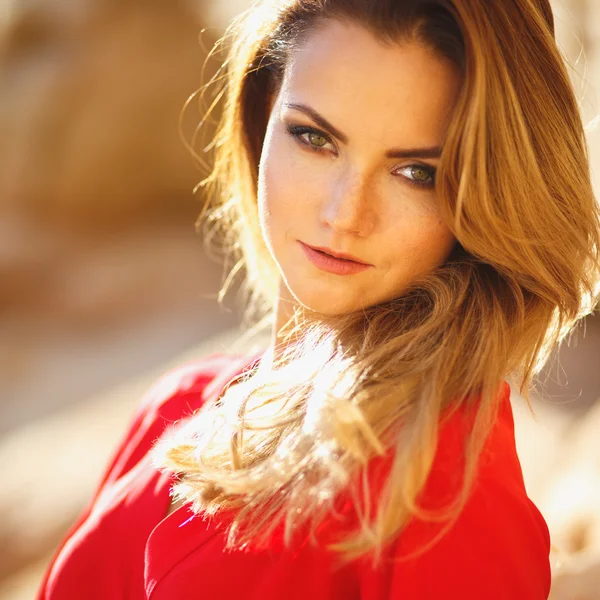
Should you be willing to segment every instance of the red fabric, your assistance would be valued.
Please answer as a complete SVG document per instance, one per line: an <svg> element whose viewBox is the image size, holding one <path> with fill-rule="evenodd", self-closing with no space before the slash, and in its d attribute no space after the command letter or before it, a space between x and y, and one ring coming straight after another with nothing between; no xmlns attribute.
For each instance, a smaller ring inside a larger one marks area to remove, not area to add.
<svg viewBox="0 0 600 600"><path fill-rule="evenodd" d="M193 515L185 505L167 517L171 479L152 468L147 452L168 425L190 414L209 398L218 396L224 385L261 355L239 357L217 354L169 373L149 390L126 436L118 448L92 501L68 534L46 574L37 600L125 599L180 600L228 599L263 600L426 600L540 600L548 598L550 583L550 536L545 521L526 493L514 441L514 430L508 383L502 383L502 405L498 420L488 442L474 493L451 531L429 551L417 559L401 562L388 561L374 570L364 558L338 569L327 551L305 545L286 550L277 543L268 548L224 552L223 526ZM443 427L434 467L423 494L424 504L433 506L453 488L459 444L468 423L459 412ZM386 558L399 558L429 538L433 526L416 523L410 525L387 551Z"/></svg>

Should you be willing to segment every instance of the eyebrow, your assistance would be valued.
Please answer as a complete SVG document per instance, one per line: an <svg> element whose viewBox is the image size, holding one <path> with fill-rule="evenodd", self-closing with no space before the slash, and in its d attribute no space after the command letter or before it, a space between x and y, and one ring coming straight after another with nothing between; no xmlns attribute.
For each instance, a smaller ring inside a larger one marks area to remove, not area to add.
<svg viewBox="0 0 600 600"><path fill-rule="evenodd" d="M309 116L314 122L340 140L344 144L348 144L348 137L328 121L314 109L308 105L296 103L284 103L285 107L301 112ZM392 149L387 150L385 154L386 158L440 158L442 151L442 147L436 146L435 147Z"/></svg>

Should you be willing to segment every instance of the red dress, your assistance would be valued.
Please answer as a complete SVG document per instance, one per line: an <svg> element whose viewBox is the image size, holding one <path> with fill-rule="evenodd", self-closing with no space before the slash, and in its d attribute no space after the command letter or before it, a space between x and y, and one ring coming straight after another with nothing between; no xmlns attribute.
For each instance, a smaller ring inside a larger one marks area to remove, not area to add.
<svg viewBox="0 0 600 600"><path fill-rule="evenodd" d="M336 570L329 552L308 545L285 550L280 545L249 551L224 551L223 527L193 515L186 504L165 518L170 502L171 477L156 470L150 463L148 450L168 425L190 414L207 399L219 396L225 384L256 360L260 354L249 357L216 354L168 373L147 393L133 423L114 456L92 501L71 529L47 571L37 600L145 600L276 600L542 600L548 598L550 586L550 538L545 520L527 495L515 446L509 383L503 382L501 413L487 444L485 466L481 468L474 491L454 527L430 551L411 561L385 563L374 570L368 560L360 559ZM461 436L459 412L441 430L438 451L424 497L439 498L449 489L449 464L454 460ZM428 537L428 527L421 523L409 526L387 550L388 556L403 555Z"/></svg>

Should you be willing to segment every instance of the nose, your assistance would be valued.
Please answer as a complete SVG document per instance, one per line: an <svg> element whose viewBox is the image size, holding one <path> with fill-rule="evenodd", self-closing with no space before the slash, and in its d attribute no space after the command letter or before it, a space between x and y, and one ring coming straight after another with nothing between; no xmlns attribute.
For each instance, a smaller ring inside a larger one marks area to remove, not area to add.
<svg viewBox="0 0 600 600"><path fill-rule="evenodd" d="M321 209L321 221L333 230L341 234L346 234L350 233L361 236L369 235L375 224L375 210L372 186L369 179L365 173L353 172L347 168L333 182Z"/></svg>

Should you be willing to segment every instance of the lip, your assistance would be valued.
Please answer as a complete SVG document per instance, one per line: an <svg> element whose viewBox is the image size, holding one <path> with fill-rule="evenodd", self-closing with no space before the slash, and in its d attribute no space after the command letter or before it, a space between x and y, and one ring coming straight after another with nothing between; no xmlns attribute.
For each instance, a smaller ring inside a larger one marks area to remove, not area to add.
<svg viewBox="0 0 600 600"><path fill-rule="evenodd" d="M306 256L314 266L324 271L338 275L347 275L356 274L370 268L372 265L357 262L350 260L334 257L321 252L299 241Z"/></svg>
<svg viewBox="0 0 600 600"><path fill-rule="evenodd" d="M325 253L335 258L341 259L354 262L362 265L369 266L373 266L368 263L366 263L358 258L346 253L339 253L334 251L329 248L325 247L310 246L301 242L305 246L314 250L320 251Z"/></svg>

